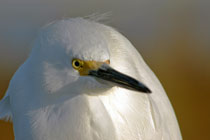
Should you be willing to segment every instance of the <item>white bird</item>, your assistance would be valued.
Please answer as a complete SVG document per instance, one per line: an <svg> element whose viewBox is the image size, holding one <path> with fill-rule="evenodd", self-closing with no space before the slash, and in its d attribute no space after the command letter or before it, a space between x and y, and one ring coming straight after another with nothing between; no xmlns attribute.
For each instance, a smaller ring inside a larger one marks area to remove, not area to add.
<svg viewBox="0 0 210 140"><path fill-rule="evenodd" d="M70 19L58 20L42 28L35 42L31 53L29 57L25 62L16 72L10 82L9 87L5 96L0 102L0 118L10 118L13 122L15 137L16 140L182 140L181 135L174 111L159 81L130 42L122 35L111 27L96 22L91 20L80 18L72 18Z"/></svg>

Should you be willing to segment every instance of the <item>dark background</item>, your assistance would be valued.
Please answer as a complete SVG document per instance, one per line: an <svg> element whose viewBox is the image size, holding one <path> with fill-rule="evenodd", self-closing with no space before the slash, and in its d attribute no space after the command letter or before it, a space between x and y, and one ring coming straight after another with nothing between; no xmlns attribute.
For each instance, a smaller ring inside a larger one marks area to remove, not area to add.
<svg viewBox="0 0 210 140"><path fill-rule="evenodd" d="M104 1L100 0L88 0L84 1L62 0L58 1L48 0L0 0L0 97L3 97L12 76L17 69L24 61L27 57L31 49L31 44L36 35L38 29L45 24L54 20L69 17L86 16L95 13L104 13L108 12L109 18L106 23L116 28L128 38L140 52L148 64L156 74L163 85L168 95L175 110L180 126L183 138L187 140L201 140L210 139L210 90L209 92L210 83L210 1L206 0L178 0L174 1L160 0L132 0L128 1L118 0L108 0ZM0 120L0 139L12 140L14 138L11 124Z"/></svg>

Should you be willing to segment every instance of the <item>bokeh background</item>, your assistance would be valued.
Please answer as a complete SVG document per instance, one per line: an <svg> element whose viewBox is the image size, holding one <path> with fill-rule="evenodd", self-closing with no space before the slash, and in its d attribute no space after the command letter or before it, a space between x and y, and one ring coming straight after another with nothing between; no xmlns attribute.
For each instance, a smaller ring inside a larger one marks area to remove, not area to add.
<svg viewBox="0 0 210 140"><path fill-rule="evenodd" d="M3 97L12 76L17 69L24 61L28 56L31 49L31 45L39 28L49 22L58 19L70 17L85 16L95 13L112 13L109 19L106 23L116 28L130 40L139 51L162 83L171 101L176 113L184 140L205 140L210 139L210 83L210 0L177 0L173 1L167 0L108 0L104 1L100 0L76 0L78 1L69 0L0 0L0 97ZM12 127L12 124L0 120L0 140L10 140L14 139Z"/></svg>

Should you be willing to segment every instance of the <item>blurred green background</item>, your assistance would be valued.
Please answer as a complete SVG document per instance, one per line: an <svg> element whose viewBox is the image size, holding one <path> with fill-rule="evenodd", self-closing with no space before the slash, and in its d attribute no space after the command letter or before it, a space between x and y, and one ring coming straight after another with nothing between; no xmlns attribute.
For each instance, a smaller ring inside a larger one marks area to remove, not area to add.
<svg viewBox="0 0 210 140"><path fill-rule="evenodd" d="M116 28L128 38L140 52L148 64L155 73L163 85L168 95L175 110L180 126L183 138L187 140L205 140L210 139L210 100L209 102L210 94L209 88L210 84L210 1L206 0L178 0L174 1L160 0L108 0L104 1L100 0L88 0L84 1L80 0L76 1L70 0L35 0L0 0L0 97L3 97L12 76L17 69L24 61L28 56L31 49L31 45L39 28L45 24L56 19L89 15L93 13L102 13L111 12L111 16L106 23ZM10 140L14 139L12 125L0 120L0 140Z"/></svg>

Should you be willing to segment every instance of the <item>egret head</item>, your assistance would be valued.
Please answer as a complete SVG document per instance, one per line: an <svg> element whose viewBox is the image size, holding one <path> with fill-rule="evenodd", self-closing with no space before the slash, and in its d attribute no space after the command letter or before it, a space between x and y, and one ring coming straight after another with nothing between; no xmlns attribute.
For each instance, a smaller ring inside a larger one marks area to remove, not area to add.
<svg viewBox="0 0 210 140"><path fill-rule="evenodd" d="M76 18L78 19L73 19L57 21L48 25L42 29L40 34L35 42L34 48L32 52L31 58L39 57L37 61L42 66L42 70L44 87L51 93L55 93L58 91L62 90L81 93L89 93L94 92L100 90L107 90L114 86L118 86L132 90L134 90L146 93L152 92L144 85L133 78L117 71L113 69L109 66L112 61L110 58L110 53L108 47L109 44L106 36L107 32L107 27L98 23L82 19L83 18Z"/></svg>

